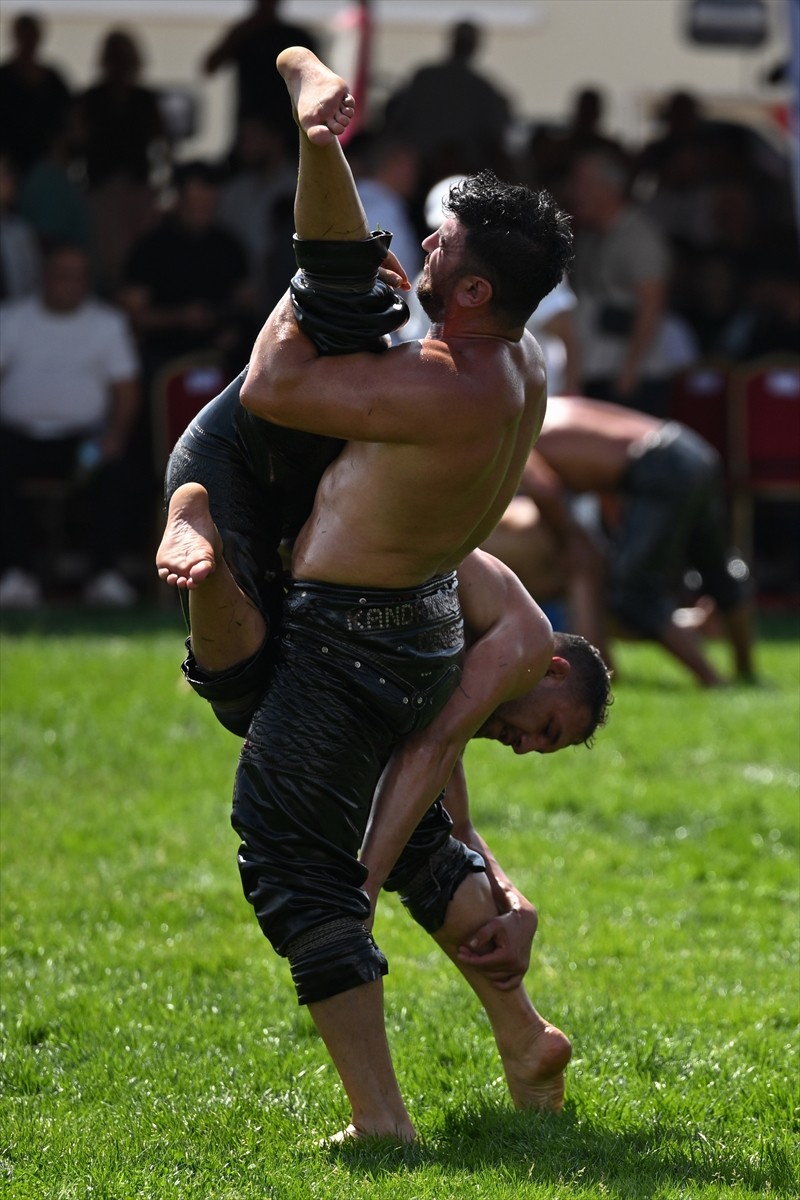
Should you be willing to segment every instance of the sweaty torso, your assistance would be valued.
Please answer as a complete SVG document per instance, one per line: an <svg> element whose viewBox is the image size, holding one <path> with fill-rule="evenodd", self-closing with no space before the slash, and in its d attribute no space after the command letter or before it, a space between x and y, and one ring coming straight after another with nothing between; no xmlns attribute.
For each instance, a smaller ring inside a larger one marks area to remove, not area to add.
<svg viewBox="0 0 800 1200"><path fill-rule="evenodd" d="M575 397L550 397L544 423L535 449L557 474L564 486L576 492L613 490L618 486L628 464L631 447L642 438L658 429L662 422L636 411L612 404Z"/></svg>
<svg viewBox="0 0 800 1200"><path fill-rule="evenodd" d="M545 402L545 378L540 349L529 334L519 342L487 337L455 339L446 345L422 343L408 353L438 353L441 348L453 360L448 382L436 401L437 419L429 436L389 443L349 442L321 480L313 511L296 542L292 566L295 577L375 587L410 587L456 568L465 556L490 534L514 494L528 454L541 424Z"/></svg>

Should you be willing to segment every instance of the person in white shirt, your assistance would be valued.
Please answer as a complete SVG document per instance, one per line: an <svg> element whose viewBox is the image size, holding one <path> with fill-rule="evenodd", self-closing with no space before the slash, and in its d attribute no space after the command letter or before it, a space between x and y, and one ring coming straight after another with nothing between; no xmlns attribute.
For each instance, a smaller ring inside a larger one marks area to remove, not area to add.
<svg viewBox="0 0 800 1200"><path fill-rule="evenodd" d="M4 305L0 313L3 335L0 341L0 497L2 501L2 540L0 544L0 607L33 607L42 599L34 516L25 485L29 480L83 481L91 515L82 549L88 559L89 577L84 595L87 601L106 604L132 603L136 594L115 567L124 543L127 514L132 522L131 489L126 481L124 457L139 405L139 363L124 314L90 295L88 257L83 247L62 246L52 249L45 261L41 292Z"/></svg>

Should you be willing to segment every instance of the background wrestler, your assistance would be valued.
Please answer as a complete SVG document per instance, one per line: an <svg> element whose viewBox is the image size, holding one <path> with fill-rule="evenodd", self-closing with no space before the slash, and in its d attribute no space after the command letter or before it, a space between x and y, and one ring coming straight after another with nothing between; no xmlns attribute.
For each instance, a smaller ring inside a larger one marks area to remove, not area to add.
<svg viewBox="0 0 800 1200"><path fill-rule="evenodd" d="M696 629L678 619L684 574L690 567L700 573L705 593L714 600L731 651L736 680L751 683L755 677L752 646L752 607L744 565L728 544L721 462L715 449L688 428L612 403L574 396L550 397L543 427L523 474L517 494L484 548L510 565L537 598L544 579L539 569L549 547L567 551L570 582L577 581L580 602L572 605L572 627L601 648L608 662L602 623L606 609L624 631L656 640L706 688L725 682L705 653ZM587 492L601 495L614 516L603 542L604 569L598 571L581 549L591 538L573 514L570 498Z"/></svg>
<svg viewBox="0 0 800 1200"><path fill-rule="evenodd" d="M476 233L454 217L429 239L431 300L438 304L439 337L416 347L401 346L382 355L351 355L347 361L320 357L299 328L289 299L280 304L257 339L241 399L256 414L308 432L353 440L324 476L312 516L294 547L293 572L302 579L286 601L295 615L305 589L331 603L331 588L413 590L454 568L497 519L512 493L543 412L544 378L538 347L524 332L525 317L562 274L571 235L548 199L483 179L457 197L462 217L482 225L489 205L502 191L502 250L509 248L520 275L515 284L479 272L469 246ZM280 758L322 699L340 726L340 739L331 756L357 741L366 746L365 727L375 718L354 680L336 704L350 703L351 734L344 734L327 688L293 695L285 682L310 635L303 628L299 647L284 640L276 680L254 720L237 775L234 822L244 838L240 859L246 889L274 946L289 956L293 974L338 1068L352 1104L356 1131L412 1137L413 1131L394 1079L383 1027L381 983L386 963L362 930L370 909L358 884L366 874L355 860L378 776L388 758L393 739L413 726L397 720L351 795L349 778L325 776L335 800L323 806L327 830L338 819L336 851L325 865L341 897L331 903L332 885L325 879L331 924L346 923L352 944L346 955L337 944L287 942L275 928L306 909L295 893L278 901L271 878L286 876L286 858L275 862L274 839L261 835L277 804L283 823L288 818L282 796L264 795L265 779L281 772ZM336 137L348 119L345 85L306 51L294 50L279 58L302 128L296 214L298 236L332 245L367 241L370 232ZM307 822L291 845L295 882L301 891L313 885L302 858L310 827ZM509 235L508 200L515 200L537 227ZM304 804L321 786L316 776L294 800ZM334 964L339 975L332 990L320 993ZM549 224L550 245L543 258L538 241ZM335 811L343 794L351 807L346 819ZM356 964L347 982L341 981L341 962ZM331 730L317 724L314 751ZM321 919L315 914L309 931L317 935ZM448 673L452 654L438 655ZM333 654L324 663L333 679Z"/></svg>
<svg viewBox="0 0 800 1200"><path fill-rule="evenodd" d="M392 810L392 791L431 806L387 882L451 959L480 999L490 1020L514 1103L521 1108L559 1109L563 1100L564 1072L571 1050L567 1037L539 1016L522 986L537 925L536 910L509 880L472 824L461 756L469 737L489 737L513 748L515 753L550 753L589 738L605 720L609 699L608 676L599 656L581 639L550 635L546 619L510 570L492 557L475 550L458 570L468 647L464 675L468 688L459 689L425 733L395 751L381 785L382 801ZM175 567L168 581L188 589L192 630L201 666L225 672L257 650L267 632L264 619L229 571L203 488L189 483L174 495L161 556ZM453 846L454 839L481 855L486 871ZM452 835L436 795L446 781L446 810L453 822ZM544 677L534 678L541 669L543 645L551 655ZM442 890L427 885L437 878Z"/></svg>

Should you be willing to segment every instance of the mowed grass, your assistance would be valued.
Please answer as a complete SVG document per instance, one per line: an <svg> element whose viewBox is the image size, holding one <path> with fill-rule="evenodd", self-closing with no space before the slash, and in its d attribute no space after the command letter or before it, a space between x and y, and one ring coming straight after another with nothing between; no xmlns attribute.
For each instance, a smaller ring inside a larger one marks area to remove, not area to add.
<svg viewBox="0 0 800 1200"><path fill-rule="evenodd" d="M228 809L238 744L180 682L181 620L174 614L94 617L55 615L4 623L2 651L2 1098L0 1112L0 1194L19 1200L432 1200L615 1197L798 1197L796 1111L798 1080L798 639L794 624L763 621L760 662L771 687L701 693L656 648L623 644L614 713L594 749L518 759L499 745L474 741L466 759L476 822L513 878L538 905L541 919L527 986L540 1011L570 1033L575 1047L565 1111L557 1117L516 1112L510 1107L487 1021L458 975L391 897L384 901L375 930L392 966L386 985L387 1020L399 1078L422 1141L411 1149L358 1145L336 1153L316 1144L348 1120L346 1102L306 1011L297 1007L286 964L269 950L240 891Z"/></svg>

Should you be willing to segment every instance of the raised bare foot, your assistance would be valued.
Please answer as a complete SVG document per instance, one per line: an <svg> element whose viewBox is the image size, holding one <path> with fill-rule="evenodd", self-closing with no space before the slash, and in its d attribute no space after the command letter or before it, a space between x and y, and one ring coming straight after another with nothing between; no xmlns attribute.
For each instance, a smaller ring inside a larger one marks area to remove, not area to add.
<svg viewBox="0 0 800 1200"><path fill-rule="evenodd" d="M569 1039L557 1028L543 1021L541 1026L533 1027L523 1046L518 1047L514 1055L502 1054L502 1060L511 1097L517 1109L559 1112L563 1106L565 1090L565 1070L572 1054L572 1048Z"/></svg>
<svg viewBox="0 0 800 1200"><path fill-rule="evenodd" d="M355 103L346 82L328 68L309 50L303 47L290 47L280 53L275 63L287 86L291 99L296 122L305 133L311 143L320 146L328 145L347 128L355 113Z"/></svg>
<svg viewBox="0 0 800 1200"><path fill-rule="evenodd" d="M218 555L222 550L221 538L210 513L208 494L202 484L188 483L177 488L170 501L165 531L156 555L156 564L159 577L169 585L191 589L198 587L215 569Z"/></svg>

